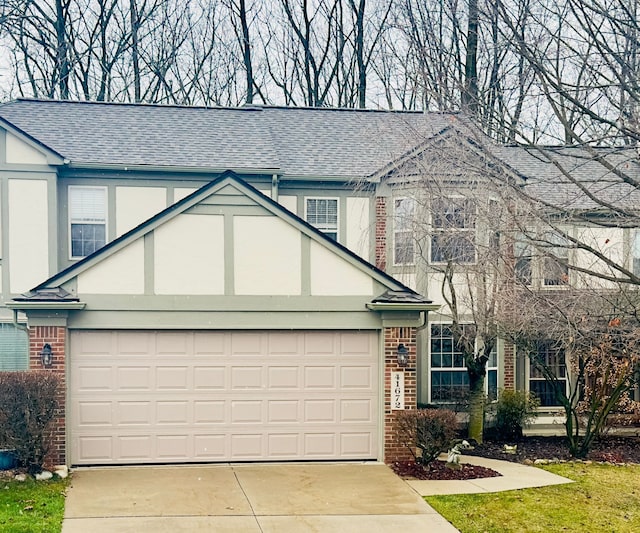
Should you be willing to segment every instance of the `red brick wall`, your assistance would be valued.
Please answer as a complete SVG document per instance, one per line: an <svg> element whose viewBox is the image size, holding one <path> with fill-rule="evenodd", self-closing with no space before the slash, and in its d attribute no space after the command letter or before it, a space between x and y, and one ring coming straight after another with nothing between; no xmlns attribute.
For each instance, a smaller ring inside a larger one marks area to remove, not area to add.
<svg viewBox="0 0 640 533"><path fill-rule="evenodd" d="M386 201L386 197L376 197L375 242L375 266L384 271L386 268L386 221L387 214Z"/></svg>
<svg viewBox="0 0 640 533"><path fill-rule="evenodd" d="M505 342L504 349L504 389L515 390L515 346L511 343Z"/></svg>
<svg viewBox="0 0 640 533"><path fill-rule="evenodd" d="M60 385L57 398L59 407L53 432L53 441L52 448L46 462L49 466L54 465L65 464L66 454L66 424L65 420L66 388L65 360L66 342L66 328L61 326L32 326L29 331L29 354L30 358L29 365L30 369L37 370L43 369L40 353L44 344L49 343L52 349L52 365L44 370L56 373L60 380Z"/></svg>
<svg viewBox="0 0 640 533"><path fill-rule="evenodd" d="M405 409L417 409L417 372L416 367L417 363L416 348L416 328L410 327L392 327L384 329L384 352L385 358L384 373L385 393L384 400L384 425L384 462L389 463L400 460L412 460L411 452L400 441L396 424L396 415L399 411L392 411L392 392L391 373L395 371L404 371L404 378L405 396L404 401ZM397 365L397 348L399 344L403 344L409 351L408 365L403 369Z"/></svg>

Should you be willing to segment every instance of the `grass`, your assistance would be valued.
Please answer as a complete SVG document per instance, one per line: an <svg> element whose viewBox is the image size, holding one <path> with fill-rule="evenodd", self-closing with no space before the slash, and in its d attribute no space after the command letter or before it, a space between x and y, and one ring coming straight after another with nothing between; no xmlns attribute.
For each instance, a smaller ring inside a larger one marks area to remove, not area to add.
<svg viewBox="0 0 640 533"><path fill-rule="evenodd" d="M440 496L427 497L426 501L463 533L569 532L628 533L640 531L640 466L618 466L599 464L566 463L544 466L545 470L576 481L571 484L487 494Z"/></svg>
<svg viewBox="0 0 640 533"><path fill-rule="evenodd" d="M50 481L36 481L30 478L23 482L12 480L0 479L0 531L4 533L53 533L60 532L63 518L64 508L65 490L67 486L67 480L54 479Z"/></svg>

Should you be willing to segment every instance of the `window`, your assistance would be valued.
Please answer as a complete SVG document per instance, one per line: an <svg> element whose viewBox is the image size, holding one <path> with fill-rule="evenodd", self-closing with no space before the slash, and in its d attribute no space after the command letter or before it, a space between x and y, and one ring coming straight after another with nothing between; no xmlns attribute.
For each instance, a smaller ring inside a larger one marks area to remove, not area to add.
<svg viewBox="0 0 640 533"><path fill-rule="evenodd" d="M415 252L414 237L412 229L413 219L415 212L415 200L411 198L397 198L394 202L394 265L413 264L415 260Z"/></svg>
<svg viewBox="0 0 640 533"><path fill-rule="evenodd" d="M306 221L315 227L333 240L338 240L338 198L306 198Z"/></svg>
<svg viewBox="0 0 640 533"><path fill-rule="evenodd" d="M83 187L71 186L68 190L69 199L68 203L69 207L70 233L71 258L81 258L89 255L106 244L106 214L107 190L103 187Z"/></svg>
<svg viewBox="0 0 640 533"><path fill-rule="evenodd" d="M476 216L475 204L472 200L461 198L446 198L432 202L432 229L433 233L431 239L431 263L444 263L451 261L458 263L467 264L475 262L475 238Z"/></svg>
<svg viewBox="0 0 640 533"><path fill-rule="evenodd" d="M530 361L529 386L529 390L537 395L540 400L541 406L560 406L554 386L544 378L543 368L548 369L557 380L561 388L566 392L567 380L567 375L564 349L557 343L550 341L541 341L537 343L537 352L531 356Z"/></svg>
<svg viewBox="0 0 640 533"><path fill-rule="evenodd" d="M430 330L431 335L430 344L431 397L431 402L454 402L462 400L467 396L469 387L468 375L462 351L454 343L450 324L432 324Z"/></svg>
<svg viewBox="0 0 640 533"><path fill-rule="evenodd" d="M525 285L531 285L532 281L532 252L531 245L522 239L516 239L514 244L515 276L517 281Z"/></svg>
<svg viewBox="0 0 640 533"><path fill-rule="evenodd" d="M556 233L552 233L544 237L548 247L545 251L547 254L543 259L543 284L546 286L560 286L567 285L569 281L569 272L568 267L569 253L568 242L563 236Z"/></svg>
<svg viewBox="0 0 640 533"><path fill-rule="evenodd" d="M632 264L631 266L633 274L640 277L640 230L637 229L633 231L632 250Z"/></svg>
<svg viewBox="0 0 640 533"><path fill-rule="evenodd" d="M487 399L490 401L495 401L498 397L498 358L497 347L494 347L489 356L489 360L487 361L486 384Z"/></svg>
<svg viewBox="0 0 640 533"><path fill-rule="evenodd" d="M11 323L0 323L0 371L6 371L27 370L29 361L28 350L29 345L27 332L19 327Z"/></svg>

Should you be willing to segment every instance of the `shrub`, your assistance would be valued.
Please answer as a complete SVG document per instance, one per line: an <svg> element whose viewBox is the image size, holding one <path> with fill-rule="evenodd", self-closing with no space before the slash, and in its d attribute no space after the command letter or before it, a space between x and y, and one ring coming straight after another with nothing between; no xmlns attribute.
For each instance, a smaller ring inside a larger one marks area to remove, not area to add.
<svg viewBox="0 0 640 533"><path fill-rule="evenodd" d="M537 410L540 405L540 401L533 393L529 393L525 391L507 390L502 390L496 405L496 413L495 430L497 438L509 440L522 437L524 427L532 422L537 416Z"/></svg>
<svg viewBox="0 0 640 533"><path fill-rule="evenodd" d="M421 409L401 411L398 414L399 433L403 444L409 449L416 462L428 464L435 460L440 454L448 449L457 435L457 420L454 412L447 409ZM421 450L421 455L417 455L415 450Z"/></svg>
<svg viewBox="0 0 640 533"><path fill-rule="evenodd" d="M51 444L52 424L58 407L57 394L59 379L56 375L49 372L30 371L32 372L0 372L0 447L15 449L19 464L32 470L37 470L42 464Z"/></svg>

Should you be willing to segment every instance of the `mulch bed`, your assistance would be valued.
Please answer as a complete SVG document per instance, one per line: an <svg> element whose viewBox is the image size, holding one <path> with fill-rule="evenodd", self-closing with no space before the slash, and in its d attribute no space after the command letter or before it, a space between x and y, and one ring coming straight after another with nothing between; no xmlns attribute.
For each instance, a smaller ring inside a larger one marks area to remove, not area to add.
<svg viewBox="0 0 640 533"><path fill-rule="evenodd" d="M480 466L465 464L460 464L458 468L452 468L444 461L437 460L427 465L418 464L413 461L395 462L391 466L395 473L403 478L412 478L422 480L464 480L502 476L499 473L491 469Z"/></svg>
<svg viewBox="0 0 640 533"><path fill-rule="evenodd" d="M563 437L524 437L517 441L506 443L502 441L496 441L488 440L470 450L465 450L462 458L464 462L464 455L469 455L520 463L531 464L538 459L553 461L567 461L572 460L565 443ZM410 461L394 463L391 467L398 476L405 478L411 478L423 480L465 480L500 476L499 472L479 466L464 464L459 468L448 468L445 461L435 461L429 465L423 465ZM619 464L633 463L640 464L640 437L606 437L594 445L586 460ZM517 450L515 454L507 454L504 450L504 444L512 445L517 444Z"/></svg>

